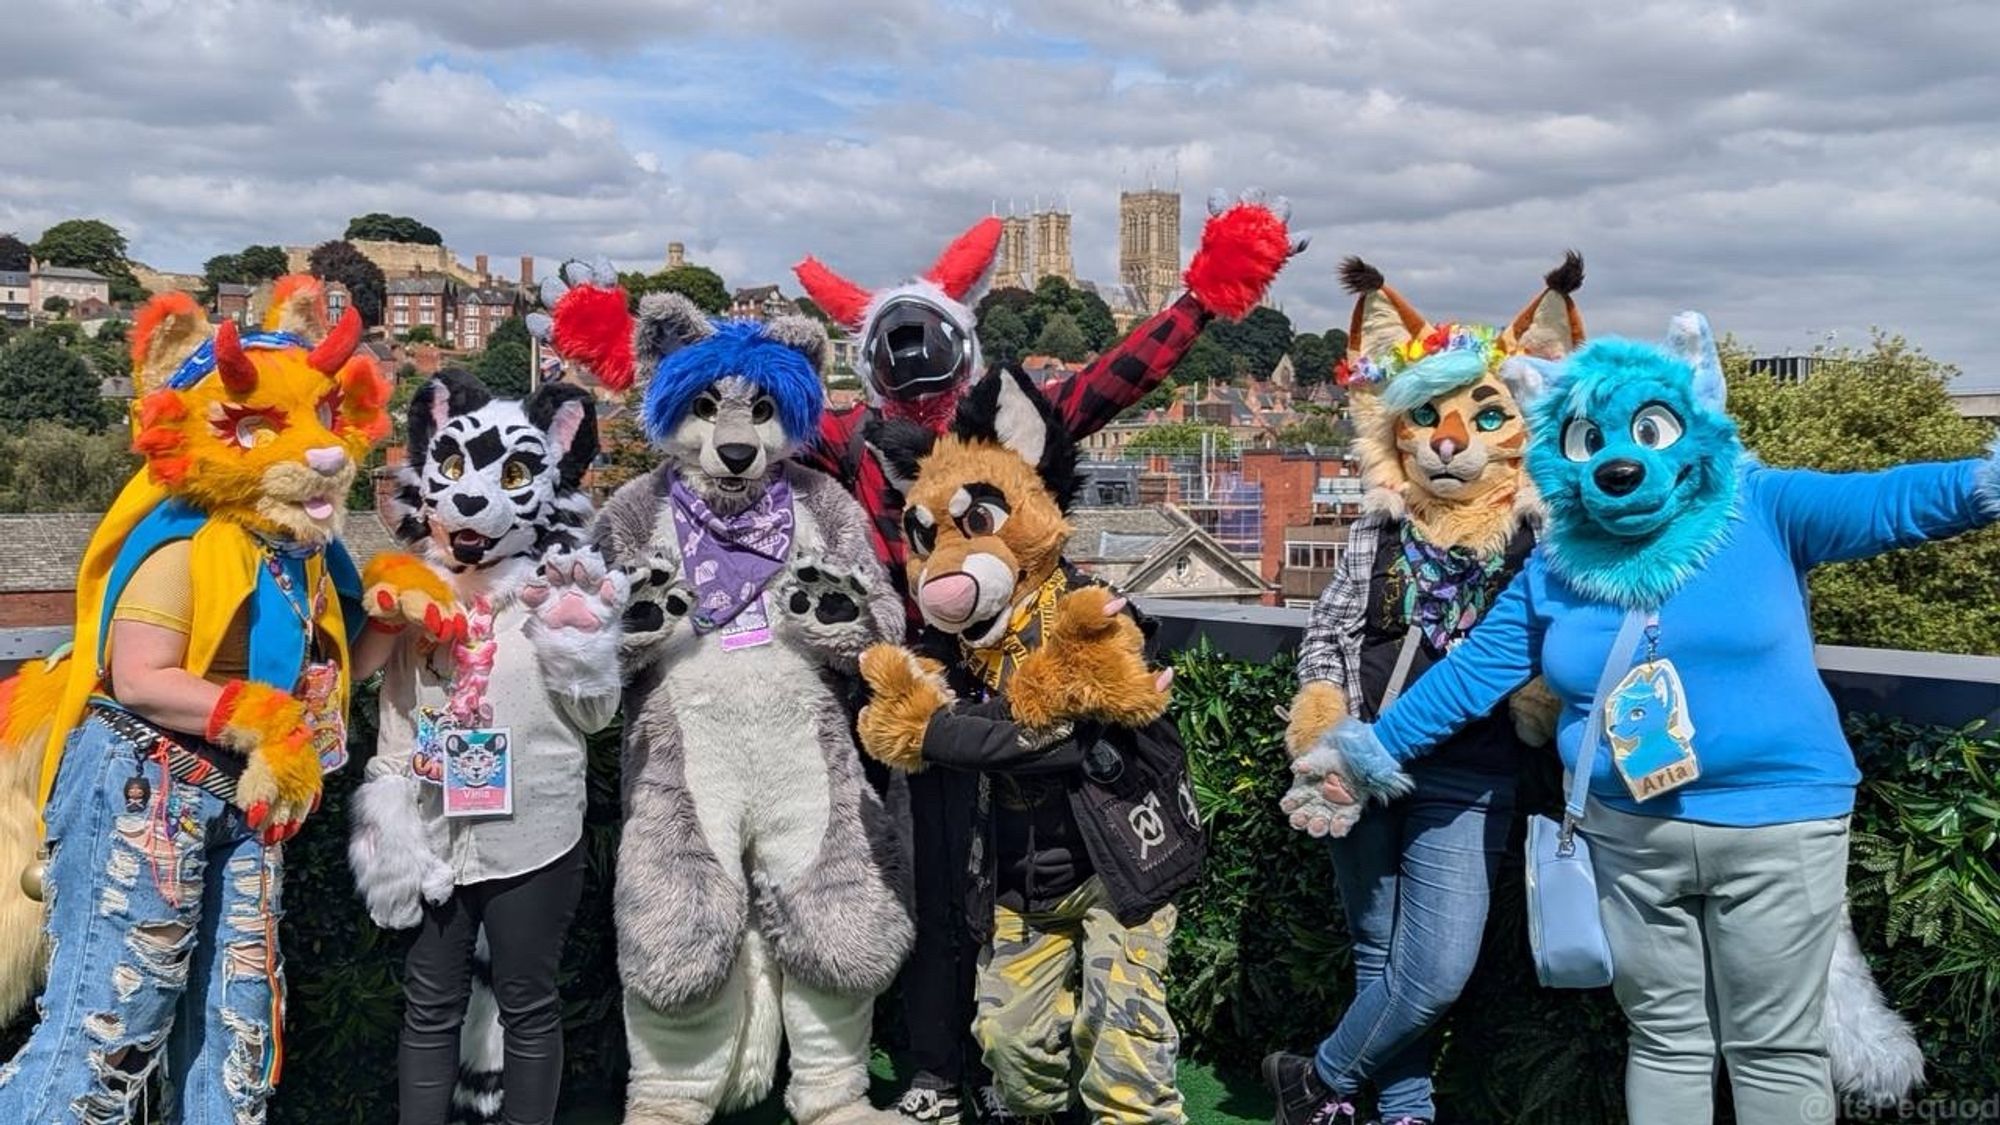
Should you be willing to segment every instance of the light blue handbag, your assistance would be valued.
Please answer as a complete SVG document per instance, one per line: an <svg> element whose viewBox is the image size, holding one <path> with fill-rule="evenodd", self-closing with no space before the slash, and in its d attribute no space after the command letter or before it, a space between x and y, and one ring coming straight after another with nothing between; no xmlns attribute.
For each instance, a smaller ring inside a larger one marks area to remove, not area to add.
<svg viewBox="0 0 2000 1125"><path fill-rule="evenodd" d="M1561 822L1538 814L1529 817L1526 847L1526 891L1531 948L1540 984L1553 988L1597 988L1612 983L1613 962L1599 912L1598 893L1587 842L1575 832L1584 817L1594 760L1603 735L1602 701L1627 671L1650 615L1636 608L1627 613L1606 662L1591 703Z"/></svg>

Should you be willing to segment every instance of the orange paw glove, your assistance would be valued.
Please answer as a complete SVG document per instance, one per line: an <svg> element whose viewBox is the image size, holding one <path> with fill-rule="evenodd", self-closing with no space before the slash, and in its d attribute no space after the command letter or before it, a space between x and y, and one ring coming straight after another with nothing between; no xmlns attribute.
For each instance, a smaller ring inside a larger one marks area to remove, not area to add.
<svg viewBox="0 0 2000 1125"><path fill-rule="evenodd" d="M235 679L225 686L204 730L209 741L244 755L247 767L238 782L237 803L264 844L277 844L297 834L307 816L318 808L321 794L321 766L300 701L290 694L259 683Z"/></svg>
<svg viewBox="0 0 2000 1125"><path fill-rule="evenodd" d="M441 575L412 554L386 551L372 559L363 571L363 604L371 619L371 627L396 631L410 625L420 626L431 641L442 643L465 639L469 626L465 615L458 607L452 589Z"/></svg>

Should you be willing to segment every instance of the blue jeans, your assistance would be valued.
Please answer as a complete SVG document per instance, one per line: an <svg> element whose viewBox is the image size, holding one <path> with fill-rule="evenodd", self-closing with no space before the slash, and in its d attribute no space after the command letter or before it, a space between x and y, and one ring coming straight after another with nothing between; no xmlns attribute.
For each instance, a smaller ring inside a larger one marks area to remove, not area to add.
<svg viewBox="0 0 2000 1125"><path fill-rule="evenodd" d="M1389 1122L1401 1117L1434 1118L1430 1029L1460 994L1477 961L1494 877L1507 841L1514 801L1514 778L1459 769L1414 769L1415 790L1387 806L1366 812L1347 837L1330 841L1335 871L1352 937L1357 980L1356 999L1316 1053L1319 1076L1336 1092L1352 1097L1364 1081L1373 1081L1379 1092L1378 1114Z"/></svg>
<svg viewBox="0 0 2000 1125"><path fill-rule="evenodd" d="M273 1083L284 990L276 934L280 910L281 851L259 845L239 811L206 791L172 779L148 746L131 744L93 716L70 737L46 814L49 843L47 926L52 950L47 985L36 1006L41 1020L21 1052L0 1070L0 1122L75 1125L118 1125L141 1120L151 1078L165 1066L165 1121L178 1125L261 1125Z"/></svg>

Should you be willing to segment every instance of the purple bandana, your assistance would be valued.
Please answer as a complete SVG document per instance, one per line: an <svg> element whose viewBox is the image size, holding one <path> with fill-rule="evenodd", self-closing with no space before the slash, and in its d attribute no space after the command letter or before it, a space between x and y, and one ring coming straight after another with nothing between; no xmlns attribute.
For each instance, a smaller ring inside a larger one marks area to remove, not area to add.
<svg viewBox="0 0 2000 1125"><path fill-rule="evenodd" d="M793 538L793 512L790 486L781 479L773 479L755 505L730 517L718 516L677 478L670 487L674 525L680 548L684 575L693 587L697 601L692 619L698 631L706 632L727 624L757 599L788 558Z"/></svg>

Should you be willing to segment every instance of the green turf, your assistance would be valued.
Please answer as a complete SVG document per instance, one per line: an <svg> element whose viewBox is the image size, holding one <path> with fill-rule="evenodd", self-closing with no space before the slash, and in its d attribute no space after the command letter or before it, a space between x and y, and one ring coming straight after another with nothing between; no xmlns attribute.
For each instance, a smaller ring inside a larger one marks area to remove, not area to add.
<svg viewBox="0 0 2000 1125"><path fill-rule="evenodd" d="M1267 1091L1255 1077L1235 1074L1220 1074L1204 1064L1183 1060L1179 1073L1189 1121L1195 1125L1264 1125L1272 1119L1272 1104ZM783 1125L788 1121L776 1097L756 1109L718 1119L717 1125ZM559 1125L615 1125L621 1118L619 1106L579 1106L559 1117ZM878 1054L873 1065L874 1082L873 1097L877 1105L886 1106L902 1088L886 1058Z"/></svg>

